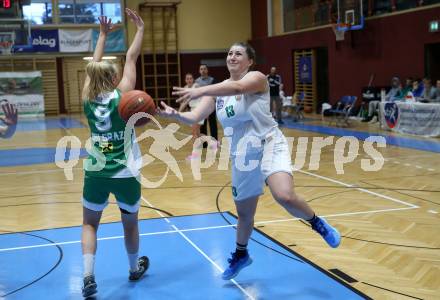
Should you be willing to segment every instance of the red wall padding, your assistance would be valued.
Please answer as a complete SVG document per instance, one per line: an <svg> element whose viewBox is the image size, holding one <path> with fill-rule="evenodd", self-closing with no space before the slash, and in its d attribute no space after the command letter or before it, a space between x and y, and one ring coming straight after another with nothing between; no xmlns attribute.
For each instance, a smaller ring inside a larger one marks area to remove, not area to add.
<svg viewBox="0 0 440 300"><path fill-rule="evenodd" d="M252 32L252 39L261 38L267 37L268 33L267 20L267 0L251 0L251 16L252 22L251 20Z"/></svg>
<svg viewBox="0 0 440 300"><path fill-rule="evenodd" d="M366 22L364 30L348 32L345 37L345 41L337 43L332 29L328 28L268 38L257 38L262 32L257 33L251 42L263 63L258 66L259 70L267 74L271 65L277 66L285 84L287 94L293 93L294 78L293 53L294 49L303 49L319 47L327 47L329 59L329 101L333 103L342 96L347 94L360 96L361 88L368 85L371 72L376 74L373 84L377 86L389 85L392 76L407 77L423 77L425 72L424 61L424 51L425 44L440 43L440 33L432 33L428 31L430 20L440 19L440 7L369 20ZM260 14L267 14L264 10ZM253 32L259 30L253 28Z"/></svg>

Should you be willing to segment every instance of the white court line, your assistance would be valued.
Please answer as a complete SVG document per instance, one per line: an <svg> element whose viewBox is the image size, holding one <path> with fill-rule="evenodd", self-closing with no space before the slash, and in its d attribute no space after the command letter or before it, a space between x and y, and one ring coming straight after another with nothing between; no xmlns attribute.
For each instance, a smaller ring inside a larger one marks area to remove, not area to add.
<svg viewBox="0 0 440 300"><path fill-rule="evenodd" d="M51 183L50 186L57 186L55 187L64 186L68 186L83 185L83 181L73 180L73 181L66 183ZM20 197L29 197L45 195L46 194L19 195L21 194L17 195L12 195L8 196L9 198ZM206 171L202 173L203 175L212 174L218 174L216 173L224 171L222 170L214 170L212 171ZM13 187L4 187L0 188L0 191L5 190L14 190L17 188L12 186ZM145 177L149 180L153 179L162 178L163 176L164 175L160 176L155 176ZM26 188L41 187L41 183L36 185L26 185ZM182 176L191 175L193 175L193 173L188 171L189 172L182 172ZM167 176L176 177L178 176L172 173ZM74 192L70 192L73 193L80 193L83 191L76 191ZM203 180L198 180L190 179L199 182ZM58 192L54 194L62 194L62 192ZM178 183L184 183L179 180Z"/></svg>
<svg viewBox="0 0 440 300"><path fill-rule="evenodd" d="M55 169L42 170L24 171L13 172L5 173L0 173L0 176L15 175L39 174L47 173L64 172L64 169L56 167ZM159 160L151 163L143 167L147 167L152 165L161 164L166 164L170 161L164 161ZM83 167L73 167L72 170L77 171L83 171ZM185 159L180 159L182 160L176 160L177 163L186 162L190 163L189 161ZM162 176L157 176L155 177L148 177L151 178L159 178ZM219 157L214 160L219 161ZM171 174L175 176L172 172ZM224 170L219 170L222 171Z"/></svg>
<svg viewBox="0 0 440 300"><path fill-rule="evenodd" d="M336 214L324 215L320 215L320 217L328 218L346 216L357 215L364 214L377 213L384 212L397 211L414 209L414 207L406 207L402 208L394 208L378 210L365 211L355 212ZM288 218L286 219L280 219L276 220L268 221L255 222L255 224L261 225L265 224L278 223L291 221L296 220L302 220L298 218Z"/></svg>
<svg viewBox="0 0 440 300"><path fill-rule="evenodd" d="M193 228L176 230L160 231L156 232L144 233L140 234L140 236L150 236L157 235L178 233L178 231L182 232L202 231L207 230L220 229L232 227L236 226L236 224L230 224L226 225L212 226ZM402 208L394 208L378 210L365 211L344 213L325 215L320 216L328 219L332 218L348 216L356 215L369 214L384 212L407 210L414 209L411 207L406 207ZM4 252L18 250L62 245L77 244L81 243L80 239L75 241L70 241L54 243L38 244L29 246L25 246L6 248L0 248L0 252ZM254 223L260 225L279 223L291 221L299 221L299 218L290 218L286 219L282 219L256 222ZM121 239L125 236L112 236L108 237L98 238L99 241L111 240L116 239ZM166 223L170 223L169 219ZM146 222L148 220L141 220ZM49 230L55 230L54 228Z"/></svg>
<svg viewBox="0 0 440 300"><path fill-rule="evenodd" d="M362 188L356 187L355 185L349 184L324 176L305 171L301 170L294 169L294 171L302 173L311 176L315 177L347 187L351 187L362 192L363 192L379 197L398 203L402 204L411 208L419 208L419 206L400 200L396 199L392 197L381 194Z"/></svg>
<svg viewBox="0 0 440 300"><path fill-rule="evenodd" d="M171 225L176 232L180 235L190 244L204 257L221 273L225 271L215 262L202 250L193 242L180 230L175 225L171 223L167 217L161 212L157 210L156 211L165 221ZM236 286L250 299L251 299L255 300L256 299L237 282L233 279L229 280ZM149 206L154 208L154 206L142 196L141 195L141 199Z"/></svg>
<svg viewBox="0 0 440 300"><path fill-rule="evenodd" d="M61 172L65 171L63 170L65 169L58 168L54 169L42 170L26 171L22 171L5 173L0 173L0 176L19 175L36 174L52 173ZM81 167L75 167L74 166L73 171L79 170L83 170L83 168Z"/></svg>

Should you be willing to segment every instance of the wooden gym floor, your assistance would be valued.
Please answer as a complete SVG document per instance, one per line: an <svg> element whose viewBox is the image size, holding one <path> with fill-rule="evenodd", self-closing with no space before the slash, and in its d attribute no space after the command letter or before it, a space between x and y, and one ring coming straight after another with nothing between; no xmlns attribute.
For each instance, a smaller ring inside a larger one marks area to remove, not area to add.
<svg viewBox="0 0 440 300"><path fill-rule="evenodd" d="M361 160L368 157L361 145L358 158L344 166L344 174L337 174L334 166L335 146L328 146L323 149L318 170L311 170L308 163L311 155L311 137L327 137L324 133L300 130L290 122L282 129L286 136L295 137L292 160L295 159L297 137L310 137L305 166L293 174L297 193L303 196L319 214L324 216L341 231L344 238L339 249L331 249L301 221L292 218L275 203L267 189L260 200L256 218L256 228L325 269L332 270L356 289L375 299L440 299L440 172L440 154L435 151L420 150L388 145L384 148L377 148L385 159L384 166L378 171L368 172L361 169ZM31 126L18 131L11 140L0 140L0 229L3 233L27 231L82 225L81 199L83 176L81 161L73 168L73 181L66 180L63 171L52 162L32 162L32 155L39 155L26 150L47 149L48 153L55 148L60 138L67 135L77 136L80 140L82 147L89 136L88 128L79 126L65 126L61 121L60 126L36 129ZM218 169L218 161L212 167L202 170L202 181L195 180L191 172L190 163L184 159L191 153L191 145L187 145L177 151L171 151L178 163L184 179L182 183L171 171L160 187L153 189L144 188L142 192L144 208L140 211L140 219L158 218L160 212L174 216L199 214L223 211L235 212L230 190L230 171ZM152 181L160 179L166 170L165 164L157 160L142 169L143 175ZM111 204L104 212L102 222L107 223L121 220L117 207ZM354 123L350 130L390 135L381 131L377 125ZM182 125L175 137L182 140L191 132L189 127ZM440 140L410 137L415 143L427 141L433 145L440 144ZM326 128L325 124L317 118L304 122ZM80 124L87 124L82 116L68 116ZM149 150L149 144L148 140L141 142L143 154ZM138 131L154 127L149 124ZM60 118L47 118L57 123Z"/></svg>

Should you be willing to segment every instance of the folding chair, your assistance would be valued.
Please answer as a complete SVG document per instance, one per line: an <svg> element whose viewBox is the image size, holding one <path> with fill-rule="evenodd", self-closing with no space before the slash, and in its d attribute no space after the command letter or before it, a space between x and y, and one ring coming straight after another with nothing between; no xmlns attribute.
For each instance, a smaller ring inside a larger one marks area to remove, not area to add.
<svg viewBox="0 0 440 300"><path fill-rule="evenodd" d="M349 126L349 117L352 110L357 99L357 97L355 96L343 96L337 105L335 109L331 109L327 111L331 112L334 116L335 124L335 126ZM331 124L331 120L330 123L328 124Z"/></svg>
<svg viewBox="0 0 440 300"><path fill-rule="evenodd" d="M324 103L322 104L321 113L321 117L322 121L324 121L324 117L325 111L331 110L332 108L332 106L328 103Z"/></svg>

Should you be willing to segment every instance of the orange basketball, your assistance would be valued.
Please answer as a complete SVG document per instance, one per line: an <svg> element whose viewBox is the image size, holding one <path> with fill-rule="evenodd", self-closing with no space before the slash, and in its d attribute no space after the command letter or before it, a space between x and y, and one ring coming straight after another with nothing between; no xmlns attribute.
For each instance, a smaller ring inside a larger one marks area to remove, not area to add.
<svg viewBox="0 0 440 300"><path fill-rule="evenodd" d="M156 107L153 99L146 92L139 90L133 90L122 94L122 96L118 108L119 114L126 123L134 113L140 112L144 112L153 115L156 113ZM148 118L144 117L136 122L136 126L144 125L151 120Z"/></svg>

